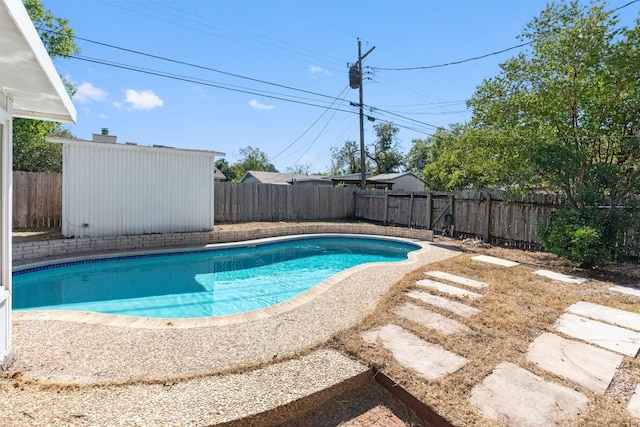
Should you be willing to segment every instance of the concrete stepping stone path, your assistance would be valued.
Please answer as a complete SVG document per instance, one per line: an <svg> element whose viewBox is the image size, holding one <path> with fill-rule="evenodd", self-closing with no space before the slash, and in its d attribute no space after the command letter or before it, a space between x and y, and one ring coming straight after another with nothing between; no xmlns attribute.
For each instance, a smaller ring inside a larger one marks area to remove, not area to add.
<svg viewBox="0 0 640 427"><path fill-rule="evenodd" d="M569 313L564 313L558 320L556 324L556 329L561 332L567 335L599 346L634 358L640 348L640 333L635 331L579 316Z"/></svg>
<svg viewBox="0 0 640 427"><path fill-rule="evenodd" d="M616 285L614 285L607 290L628 295L634 296L640 298L640 288L634 288Z"/></svg>
<svg viewBox="0 0 640 427"><path fill-rule="evenodd" d="M478 309L459 302L453 301L447 298L431 294L426 292L414 291L409 291L406 295L412 298L436 307L448 310L462 317L471 317L479 314L481 310Z"/></svg>
<svg viewBox="0 0 640 427"><path fill-rule="evenodd" d="M640 331L640 314L627 311L606 306L581 301L570 306L567 311L573 314L601 321L636 331Z"/></svg>
<svg viewBox="0 0 640 427"><path fill-rule="evenodd" d="M495 257L484 255L480 255L471 258L477 261L508 267L513 267L519 265L519 263Z"/></svg>
<svg viewBox="0 0 640 427"><path fill-rule="evenodd" d="M463 333L471 331L469 327L455 320L411 303L406 303L394 311L396 314L409 320L430 329L433 329L443 334L448 335L456 333Z"/></svg>
<svg viewBox="0 0 640 427"><path fill-rule="evenodd" d="M600 394L604 394L611 382L624 356L607 350L584 343L564 338L551 333L544 333L534 340L528 348L527 359L535 363L542 368L558 376L574 382Z"/></svg>
<svg viewBox="0 0 640 427"><path fill-rule="evenodd" d="M640 385L639 383L636 387L635 391L630 400L628 407L628 412L634 417L640 419Z"/></svg>
<svg viewBox="0 0 640 427"><path fill-rule="evenodd" d="M579 416L585 409L588 403L587 397L583 394L555 383L548 382L527 370L508 362L502 362L483 381L472 389L470 399L471 404L478 409L488 418L505 422L505 425L524 427L536 427L559 426L569 424Z"/></svg>
<svg viewBox="0 0 640 427"><path fill-rule="evenodd" d="M477 293L456 287L427 279L423 280L420 280L416 282L417 285L423 287L435 290L449 295L472 299L477 299L482 297L482 295Z"/></svg>
<svg viewBox="0 0 640 427"><path fill-rule="evenodd" d="M366 332L361 336L367 342L380 344L391 353L400 364L415 371L425 379L436 379L458 370L466 363L467 359L455 353L449 351L438 345L427 342L416 335L397 325L389 324Z"/></svg>
<svg viewBox="0 0 640 427"><path fill-rule="evenodd" d="M488 286L487 284L482 282L448 273L440 271L428 271L426 275L437 278L445 280L466 286L480 289Z"/></svg>
<svg viewBox="0 0 640 427"><path fill-rule="evenodd" d="M559 273L547 270L537 270L532 273L537 275L566 283L582 284L587 281L587 279L569 275Z"/></svg>

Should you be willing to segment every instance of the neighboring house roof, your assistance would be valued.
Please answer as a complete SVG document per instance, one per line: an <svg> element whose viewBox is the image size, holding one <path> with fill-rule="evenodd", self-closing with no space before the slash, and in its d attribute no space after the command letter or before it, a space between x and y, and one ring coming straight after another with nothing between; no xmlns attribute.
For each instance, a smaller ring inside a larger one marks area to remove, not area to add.
<svg viewBox="0 0 640 427"><path fill-rule="evenodd" d="M406 189L406 183L399 184L401 181L414 180L416 183L409 186L412 191L422 190L424 186L424 181L409 171L406 172L381 174L373 176L366 174L366 184L367 188L379 188L396 189L396 187L400 187L400 189ZM361 174L357 173L358 174L351 174L326 177L332 180L334 184L360 185L361 181Z"/></svg>
<svg viewBox="0 0 640 427"><path fill-rule="evenodd" d="M226 175L219 170L215 165L214 168L214 180L223 180L227 179Z"/></svg>
<svg viewBox="0 0 640 427"><path fill-rule="evenodd" d="M303 174L284 173L276 172L252 171L247 171L240 182L250 182L267 184L286 185L291 185L294 180L302 180L307 179L311 176Z"/></svg>
<svg viewBox="0 0 640 427"><path fill-rule="evenodd" d="M395 180L404 176L412 176L417 179L424 182L423 180L409 171L405 171L407 172L395 173L381 174L371 177L372 180L385 181L391 181Z"/></svg>
<svg viewBox="0 0 640 427"><path fill-rule="evenodd" d="M288 181L292 184L305 183L323 185L332 185L332 182L324 176L320 175L306 175L302 177L295 177Z"/></svg>
<svg viewBox="0 0 640 427"><path fill-rule="evenodd" d="M76 122L76 110L23 4L21 0L0 0L0 28L2 28L2 43L0 43L0 87L13 98L13 106L12 113L14 117L55 121L60 122Z"/></svg>
<svg viewBox="0 0 640 427"><path fill-rule="evenodd" d="M328 176L324 177L327 179L334 180L342 180L346 181L359 180L361 179L361 173L350 173L352 174L336 175ZM371 175L367 172L365 172L365 177L368 179Z"/></svg>

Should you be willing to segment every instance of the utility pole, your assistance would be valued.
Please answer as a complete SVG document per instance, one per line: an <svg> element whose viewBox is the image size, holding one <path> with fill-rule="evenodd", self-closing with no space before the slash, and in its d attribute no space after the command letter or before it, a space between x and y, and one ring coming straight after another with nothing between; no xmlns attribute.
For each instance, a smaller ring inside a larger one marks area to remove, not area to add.
<svg viewBox="0 0 640 427"><path fill-rule="evenodd" d="M350 69L350 84L351 88L359 88L359 113L360 135L360 147L361 179L361 183L360 185L361 189L366 189L366 170L364 134L364 124L363 83L362 60L372 52L375 48L375 46L370 49L363 55L361 53L361 40L358 38L358 57L357 68L355 71L353 65Z"/></svg>

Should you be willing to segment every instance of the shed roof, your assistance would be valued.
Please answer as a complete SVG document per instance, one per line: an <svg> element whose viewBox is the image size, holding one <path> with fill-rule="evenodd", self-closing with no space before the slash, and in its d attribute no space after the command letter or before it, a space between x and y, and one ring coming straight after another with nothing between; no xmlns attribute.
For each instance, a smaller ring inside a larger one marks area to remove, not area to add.
<svg viewBox="0 0 640 427"><path fill-rule="evenodd" d="M76 122L76 111L68 94L21 0L0 0L0 27L2 31L2 41L0 45L0 87L13 98L13 108L12 113L14 117L55 121L60 122Z"/></svg>
<svg viewBox="0 0 640 427"><path fill-rule="evenodd" d="M114 149L133 150L161 151L174 152L187 152L212 156L224 156L226 153L208 150L177 148L159 145L148 146L135 144L136 143L127 143L123 144L112 142L91 141L78 139L72 139L56 137L47 137L45 141L49 142L70 145L76 145L97 146Z"/></svg>

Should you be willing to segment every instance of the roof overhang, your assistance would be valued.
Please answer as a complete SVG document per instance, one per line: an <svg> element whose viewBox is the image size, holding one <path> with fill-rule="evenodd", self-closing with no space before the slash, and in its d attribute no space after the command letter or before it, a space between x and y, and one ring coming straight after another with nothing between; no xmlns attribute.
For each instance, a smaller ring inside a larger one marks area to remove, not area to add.
<svg viewBox="0 0 640 427"><path fill-rule="evenodd" d="M64 145L78 145L100 147L107 149L123 150L142 151L180 152L198 154L215 157L224 157L226 153L217 151L194 149L177 148L158 145L148 146L129 143L115 143L91 141L86 140L62 138L58 137L48 137L44 139L47 142L56 143Z"/></svg>
<svg viewBox="0 0 640 427"><path fill-rule="evenodd" d="M0 88L13 99L13 116L23 118L76 123L76 111L60 77L37 32L21 0L0 0L0 27L2 31L2 40L0 44Z"/></svg>

